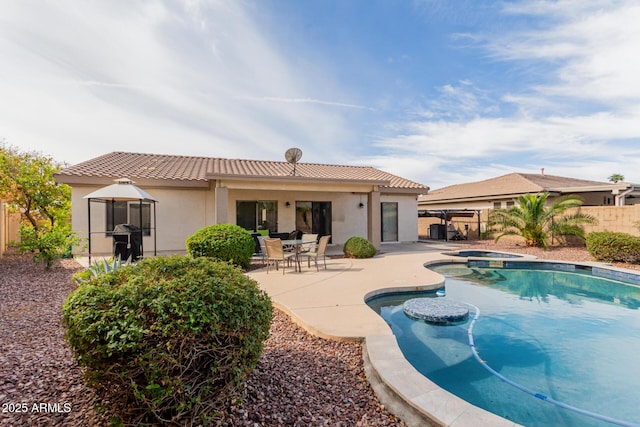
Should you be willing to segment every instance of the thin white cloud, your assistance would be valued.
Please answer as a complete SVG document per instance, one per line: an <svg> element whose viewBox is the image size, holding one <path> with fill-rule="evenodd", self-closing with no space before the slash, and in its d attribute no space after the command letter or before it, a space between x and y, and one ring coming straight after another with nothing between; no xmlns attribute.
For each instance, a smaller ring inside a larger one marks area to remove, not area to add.
<svg viewBox="0 0 640 427"><path fill-rule="evenodd" d="M111 87L115 88L136 89L141 89L141 86L134 86L126 84L118 83L105 82L89 80L87 81L77 81L70 83L74 85L87 86L92 86Z"/></svg>
<svg viewBox="0 0 640 427"><path fill-rule="evenodd" d="M0 103L0 135L10 142L54 154L60 159L74 163L110 150L126 150L240 157L280 158L289 146L303 146L309 159L317 152L319 158L330 159L339 152L343 141L354 136L349 124L349 115L368 110L355 102L331 102L343 96L294 68L252 15L259 12L251 3L216 0L181 2L73 2L71 7L64 3L26 0L4 4L0 22L0 98L13 101ZM280 93L297 94L288 101L272 96ZM322 72L320 64L314 64L317 74ZM327 96L327 100L319 99L317 92ZM268 102L245 102L251 98ZM74 145L79 149L71 150L65 147Z"/></svg>
<svg viewBox="0 0 640 427"><path fill-rule="evenodd" d="M438 98L430 102L418 119L415 115L389 125L387 134L375 143L385 154L369 158L374 164L413 176L434 188L467 181L471 176L482 179L513 171L514 164L529 166L534 171L547 166L546 172L604 181L609 174L619 171L632 180L640 181L639 168L640 114L640 58L637 54L637 43L640 38L640 6L637 2L605 0L590 2L573 1L561 2L537 1L505 4L503 12L513 16L538 17L538 29L494 34L486 33L468 35L475 49L484 49L491 58L520 70L524 67L545 71L536 85L518 87L504 93L478 87L477 82L444 86L440 89Z"/></svg>
<svg viewBox="0 0 640 427"><path fill-rule="evenodd" d="M485 23L483 31L454 35L456 52L469 51L475 60L480 52L498 69L510 66L512 75L524 74L531 83L513 82L506 90L500 81L482 81L478 76L486 67L469 68L467 74L452 72L451 81L438 83L432 92L406 75L375 68L382 65L420 64L415 50L409 58L399 51L355 52L366 59L345 65L310 39L299 44L310 50L296 56L297 43L285 46L266 25L277 25L279 16L264 18L263 2L210 0L150 2L48 2L27 0L4 3L0 15L0 108L0 139L53 154L61 161L77 162L113 149L268 159L282 159L285 149L296 145L305 151L304 161L370 164L437 188L471 178L481 179L513 171L514 163L533 170L576 172L570 175L595 179L601 174L622 173L631 180L640 168L636 146L640 138L640 57L636 54L640 31L640 14L638 2L609 0L525 1L501 3L504 18L523 18L510 31L492 14L495 8L468 1L465 8L452 7L444 0L415 1L417 13L460 26L466 19ZM339 78L367 69L362 78L385 75L384 84L344 84Z"/></svg>
<svg viewBox="0 0 640 427"><path fill-rule="evenodd" d="M569 2L543 2L525 3L519 7L509 6L510 13L531 13L542 10L552 22L551 27L541 31L532 31L512 34L492 40L486 47L499 59L513 61L558 61L558 67L553 71L558 83L541 86L536 90L543 96L561 96L603 102L614 105L640 97L640 83L637 78L640 73L640 57L638 53L637 42L640 37L640 6L639 2L619 1Z"/></svg>
<svg viewBox="0 0 640 427"><path fill-rule="evenodd" d="M374 111L374 109L370 107L359 105L339 102L331 101L327 101L309 98L298 98L276 97L268 97L245 97L241 99L256 101L266 101L282 103L307 104L314 104L326 106L348 108L364 110Z"/></svg>

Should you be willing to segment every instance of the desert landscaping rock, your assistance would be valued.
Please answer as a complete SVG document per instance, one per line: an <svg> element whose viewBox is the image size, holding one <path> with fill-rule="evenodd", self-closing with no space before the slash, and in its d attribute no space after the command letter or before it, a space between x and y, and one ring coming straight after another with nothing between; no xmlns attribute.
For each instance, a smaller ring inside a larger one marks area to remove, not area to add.
<svg viewBox="0 0 640 427"><path fill-rule="evenodd" d="M61 323L61 307L67 295L76 288L70 277L81 268L74 260L60 260L48 271L28 258L16 255L9 255L0 259L0 411L0 426L111 426L108 402L100 402L92 390L84 385L83 375L64 339L64 329ZM249 377L244 388L217 420L218 426L403 426L403 422L391 414L380 404L365 377L360 344L331 341L312 336L291 322L286 315L275 310L270 337L265 344L264 353L255 370ZM462 242L461 247L531 254L543 259L555 259L571 261L593 261L585 248L553 248L547 251L502 241L498 245L491 241L473 242ZM621 267L640 269L637 265L617 265Z"/></svg>
<svg viewBox="0 0 640 427"><path fill-rule="evenodd" d="M84 385L82 372L74 360L72 350L65 344L61 307L68 294L76 288L70 277L81 268L74 260L60 260L48 271L24 256L10 255L0 260L0 403L7 412L0 412L0 426L110 426L108 403L103 404L92 390ZM219 417L216 424L222 426L404 426L403 422L384 409L380 404L365 377L360 344L330 341L312 336L291 322L285 314L275 311L270 337L265 344L264 353L255 371L247 380L245 388Z"/></svg>
<svg viewBox="0 0 640 427"><path fill-rule="evenodd" d="M80 268L74 260L64 260L57 263L47 272L40 264L35 264L27 257L9 255L0 259L0 332L2 339L0 345L0 426L80 426L107 425L107 414L98 414L92 408L99 403L96 395L83 384L83 374L75 362L72 352L64 340L64 329L61 323L61 307L66 297L74 288L70 276Z"/></svg>

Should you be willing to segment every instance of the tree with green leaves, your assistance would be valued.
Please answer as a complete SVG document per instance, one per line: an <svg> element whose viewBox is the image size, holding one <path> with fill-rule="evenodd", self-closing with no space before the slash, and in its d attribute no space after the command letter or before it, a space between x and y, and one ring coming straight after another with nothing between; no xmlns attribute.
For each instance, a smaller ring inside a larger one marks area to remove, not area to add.
<svg viewBox="0 0 640 427"><path fill-rule="evenodd" d="M625 177L623 175L616 173L614 173L607 179L611 182L616 183L622 181L624 181Z"/></svg>
<svg viewBox="0 0 640 427"><path fill-rule="evenodd" d="M77 243L77 237L72 233L69 221L71 210L71 190L68 185L56 183L53 174L64 167L49 157L36 152L25 152L7 144L3 140L0 144L0 195L13 210L21 212L23 218L20 229L20 248L22 252L34 253L34 261L42 260L48 269L57 258L64 254L72 244Z"/></svg>
<svg viewBox="0 0 640 427"><path fill-rule="evenodd" d="M549 193L545 192L537 194L527 194L519 196L514 206L508 209L498 209L490 211L488 225L491 233L500 233L495 237L496 241L505 236L520 236L524 238L527 246L548 248L550 236L574 236L584 239L585 234L581 224L592 224L598 221L594 217L580 212L564 215L568 209L579 207L583 204L581 199L574 195L563 196L547 205Z"/></svg>

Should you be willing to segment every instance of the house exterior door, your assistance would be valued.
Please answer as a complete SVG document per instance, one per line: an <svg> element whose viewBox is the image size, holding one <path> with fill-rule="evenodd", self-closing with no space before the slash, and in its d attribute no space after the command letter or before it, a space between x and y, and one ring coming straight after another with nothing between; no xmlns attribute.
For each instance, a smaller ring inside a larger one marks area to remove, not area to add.
<svg viewBox="0 0 640 427"><path fill-rule="evenodd" d="M277 201L236 201L236 224L248 230L256 231L263 230L267 230L273 232L277 232L277 220L278 216L277 207Z"/></svg>
<svg viewBox="0 0 640 427"><path fill-rule="evenodd" d="M398 203L394 202L381 202L381 238L382 242L393 242L398 241Z"/></svg>
<svg viewBox="0 0 640 427"><path fill-rule="evenodd" d="M332 215L331 202L296 201L296 229L306 233L320 234L318 236L328 235L332 235Z"/></svg>

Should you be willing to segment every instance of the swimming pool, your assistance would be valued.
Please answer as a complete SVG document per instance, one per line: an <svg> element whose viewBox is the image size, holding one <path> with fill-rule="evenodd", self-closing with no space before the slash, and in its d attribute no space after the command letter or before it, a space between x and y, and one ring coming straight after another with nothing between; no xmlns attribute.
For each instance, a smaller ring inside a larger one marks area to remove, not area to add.
<svg viewBox="0 0 640 427"><path fill-rule="evenodd" d="M481 250L457 250L459 251L447 252L443 253L446 255L461 257L470 257L493 258L520 258L524 257L523 255L504 252L491 251Z"/></svg>
<svg viewBox="0 0 640 427"><path fill-rule="evenodd" d="M428 267L446 275L446 299L466 302L479 307L481 314L473 329L473 338L481 359L506 378L558 401L621 421L627 425L640 425L640 357L640 288L605 278L594 277L586 268L577 273L561 270L574 269L572 265L548 263L517 263L520 268L488 267L493 262L488 260L472 266L460 262ZM440 386L475 405L518 423L530 426L603 426L612 424L563 409L521 391L488 372L473 356L468 337L468 329L471 319L457 324L438 326L410 319L401 311L404 300L417 297L416 293L375 297L367 302L389 323L406 358L418 371ZM421 294L436 298L435 293Z"/></svg>

